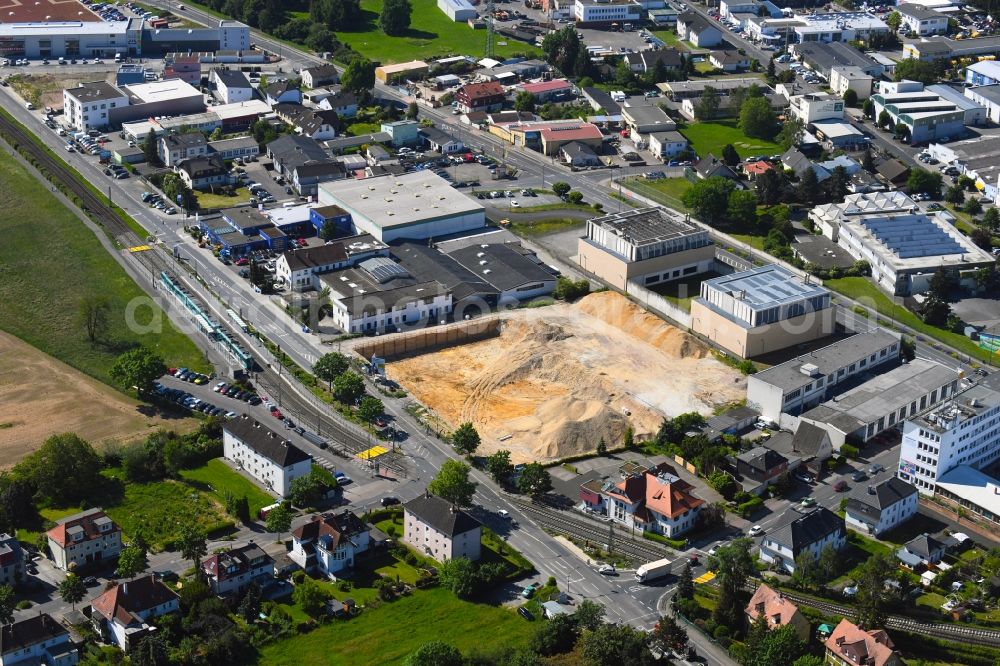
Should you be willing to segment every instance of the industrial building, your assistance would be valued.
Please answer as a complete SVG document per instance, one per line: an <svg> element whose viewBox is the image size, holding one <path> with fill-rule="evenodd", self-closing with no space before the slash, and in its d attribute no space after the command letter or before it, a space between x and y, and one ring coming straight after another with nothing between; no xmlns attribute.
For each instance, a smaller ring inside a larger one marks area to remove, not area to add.
<svg viewBox="0 0 1000 666"><path fill-rule="evenodd" d="M375 71L376 80L384 84L389 84L407 80L422 79L429 73L429 65L423 61L417 60L409 62L378 66Z"/></svg>
<svg viewBox="0 0 1000 666"><path fill-rule="evenodd" d="M578 25L589 27L609 26L613 23L624 24L625 22L638 24L644 17L645 12L641 4L633 0L575 0L573 6L573 16Z"/></svg>
<svg viewBox="0 0 1000 666"><path fill-rule="evenodd" d="M793 17L803 24L794 28L795 42L802 43L818 42L823 43L845 43L858 40L867 41L872 35L886 35L890 33L889 27L875 14L864 12L841 12L839 13L826 13L798 14Z"/></svg>
<svg viewBox="0 0 1000 666"><path fill-rule="evenodd" d="M966 88L964 94L968 99L984 108L987 118L994 123L1000 124L1000 85L994 84Z"/></svg>
<svg viewBox="0 0 1000 666"><path fill-rule="evenodd" d="M978 137L972 140L949 144L932 144L927 148L931 155L943 163L954 165L965 175L973 179L976 187L984 196L994 201L1000 196L1000 137L988 138Z"/></svg>
<svg viewBox="0 0 1000 666"><path fill-rule="evenodd" d="M958 390L961 372L925 359L914 359L841 394L801 414L801 420L826 430L829 434L833 448L838 450L845 443L860 446L888 429L896 427L906 419L945 400Z"/></svg>
<svg viewBox="0 0 1000 666"><path fill-rule="evenodd" d="M992 55L1000 54L1000 36L992 36L958 40L938 35L922 38L917 41L903 42L903 58L914 58L926 62Z"/></svg>
<svg viewBox="0 0 1000 666"><path fill-rule="evenodd" d="M72 127L80 131L118 127L127 122L161 116L181 116L200 113L205 110L203 94L197 89L178 78L160 81L116 87L102 81L84 83L77 88L65 89L63 93L64 112Z"/></svg>
<svg viewBox="0 0 1000 666"><path fill-rule="evenodd" d="M768 421L779 423L783 414L795 416L835 396L849 380L868 372L893 366L900 361L901 335L881 327L852 336L749 376L747 388L747 406L758 411Z"/></svg>
<svg viewBox="0 0 1000 666"><path fill-rule="evenodd" d="M831 72L834 67L843 66L853 66L877 79L883 74L883 66L848 44L837 42L830 43L818 42L806 42L791 45L790 50L795 57L811 69L827 79L831 79Z"/></svg>
<svg viewBox="0 0 1000 666"><path fill-rule="evenodd" d="M794 95L788 99L790 114L807 125L814 122L824 120L843 120L845 104L842 97L820 93L809 93L800 95Z"/></svg>
<svg viewBox="0 0 1000 666"><path fill-rule="evenodd" d="M971 271L980 267L993 265L996 259L988 252L980 248L939 213L932 216L922 213L878 213L840 219L838 244L856 259L867 261L871 267L873 282L881 289L891 295L904 296L926 292L934 274L940 267L955 272Z"/></svg>
<svg viewBox="0 0 1000 666"><path fill-rule="evenodd" d="M522 146L541 152L547 156L556 156L565 145L575 142L587 145L596 151L602 150L604 135L596 125L578 120L554 120L552 121L517 121L489 124L489 132L516 146Z"/></svg>
<svg viewBox="0 0 1000 666"><path fill-rule="evenodd" d="M395 176L381 178L323 183L319 187L319 203L325 205L337 205L349 213L358 232L371 233L378 241L387 242L398 239L428 239L485 227L485 209L482 204L451 187L444 179L427 169Z"/></svg>
<svg viewBox="0 0 1000 666"><path fill-rule="evenodd" d="M1000 83L1000 62L993 60L981 60L966 67L966 74L965 79L968 84L974 86L979 86L992 85Z"/></svg>
<svg viewBox="0 0 1000 666"><path fill-rule="evenodd" d="M715 248L708 233L676 212L665 208L643 208L620 212L588 220L586 235L578 240L578 262L583 269L597 276L615 288L627 291L630 282L643 286L650 286L710 271L714 265Z"/></svg>
<svg viewBox="0 0 1000 666"><path fill-rule="evenodd" d="M772 264L704 281L701 285L701 294L691 302L691 329L732 353L744 358L751 358L823 337L834 331L834 314L829 290L793 274L781 266Z"/></svg>
<svg viewBox="0 0 1000 666"><path fill-rule="evenodd" d="M437 5L440 10L453 21L460 22L464 22L476 19L478 15L474 6L467 0L438 0Z"/></svg>
<svg viewBox="0 0 1000 666"><path fill-rule="evenodd" d="M928 35L948 33L948 16L923 5L919 4L904 3L899 5L896 9L901 19L901 25L907 27L908 31L922 37Z"/></svg>
<svg viewBox="0 0 1000 666"><path fill-rule="evenodd" d="M840 221L869 215L897 213L914 213L920 210L915 201L901 191L850 194L845 197L843 202L817 205L809 211L809 218L821 233L835 243L839 240Z"/></svg>
<svg viewBox="0 0 1000 666"><path fill-rule="evenodd" d="M695 99L701 97L707 87L713 88L720 97L726 97L734 90L748 88L752 86L756 86L766 93L775 92L759 78L741 78L716 78L705 80L697 80L666 82L658 83L657 87L668 97L673 101L680 102L686 99Z"/></svg>

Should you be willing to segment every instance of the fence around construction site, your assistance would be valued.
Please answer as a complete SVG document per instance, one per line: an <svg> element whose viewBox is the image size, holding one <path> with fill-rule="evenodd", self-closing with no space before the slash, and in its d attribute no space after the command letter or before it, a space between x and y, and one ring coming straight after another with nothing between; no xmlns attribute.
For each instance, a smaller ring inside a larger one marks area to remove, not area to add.
<svg viewBox="0 0 1000 666"><path fill-rule="evenodd" d="M425 328L419 330L366 340L355 345L354 350L366 360L374 356L388 360L426 353L449 347L482 340L498 336L501 330L501 317L493 315L485 317Z"/></svg>
<svg viewBox="0 0 1000 666"><path fill-rule="evenodd" d="M675 323L685 329L689 329L691 325L691 317L690 313L673 304L663 296L652 291L633 280L629 280L626 284L625 293L634 300L642 304L646 309L654 311L662 317Z"/></svg>

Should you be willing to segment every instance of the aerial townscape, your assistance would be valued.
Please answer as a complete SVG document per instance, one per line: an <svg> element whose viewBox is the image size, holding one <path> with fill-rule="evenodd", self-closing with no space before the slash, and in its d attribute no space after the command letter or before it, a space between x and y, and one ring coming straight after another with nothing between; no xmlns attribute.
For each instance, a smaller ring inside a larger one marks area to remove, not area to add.
<svg viewBox="0 0 1000 666"><path fill-rule="evenodd" d="M653 666L999 666L1000 646L1000 0L353 0L0 0L0 666Z"/></svg>

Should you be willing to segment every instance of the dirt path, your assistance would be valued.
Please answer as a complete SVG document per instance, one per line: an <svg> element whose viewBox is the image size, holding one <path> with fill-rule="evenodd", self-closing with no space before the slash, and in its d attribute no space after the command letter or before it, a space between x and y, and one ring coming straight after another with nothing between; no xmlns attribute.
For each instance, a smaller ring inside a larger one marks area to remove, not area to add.
<svg viewBox="0 0 1000 666"><path fill-rule="evenodd" d="M0 466L12 465L34 450L50 435L66 432L74 432L95 446L110 441L128 441L140 438L160 427L184 431L192 429L196 422L192 419L163 418L152 414L151 408L131 399L4 332L0 332Z"/></svg>

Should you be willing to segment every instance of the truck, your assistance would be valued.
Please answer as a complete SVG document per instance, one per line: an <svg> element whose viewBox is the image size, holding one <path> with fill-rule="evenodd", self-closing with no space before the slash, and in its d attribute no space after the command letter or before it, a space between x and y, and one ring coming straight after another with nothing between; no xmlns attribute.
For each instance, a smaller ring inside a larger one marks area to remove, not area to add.
<svg viewBox="0 0 1000 666"><path fill-rule="evenodd" d="M648 583L663 577L667 575L670 571L671 563L669 559L664 558L656 561L650 562L640 566L635 573L635 580L640 583Z"/></svg>

